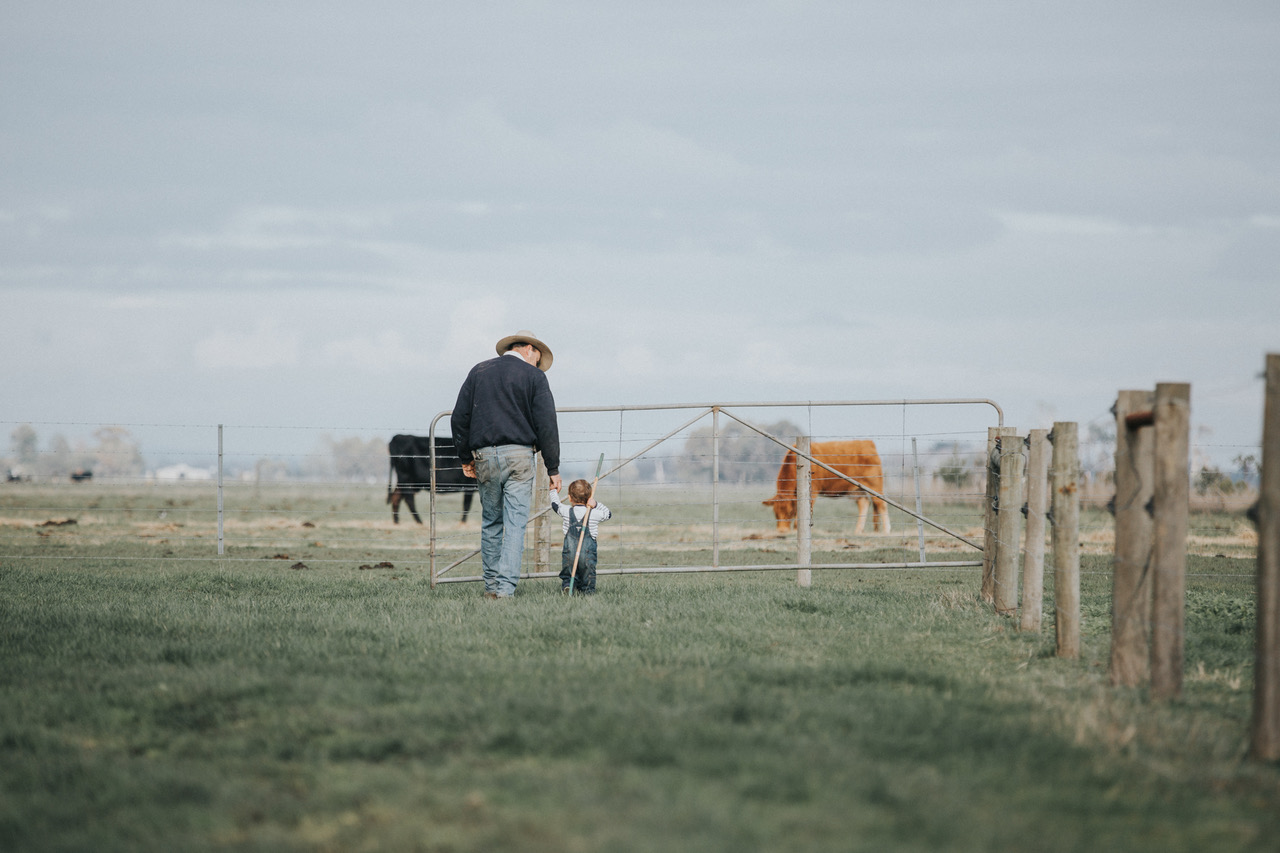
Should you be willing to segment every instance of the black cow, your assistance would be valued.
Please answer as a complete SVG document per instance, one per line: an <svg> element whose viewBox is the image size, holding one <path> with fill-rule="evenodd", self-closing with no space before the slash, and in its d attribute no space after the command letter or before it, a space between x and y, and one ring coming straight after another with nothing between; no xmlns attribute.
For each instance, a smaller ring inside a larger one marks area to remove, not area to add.
<svg viewBox="0 0 1280 853"><path fill-rule="evenodd" d="M390 469L387 502L391 504L394 523L399 522L399 505L402 499L417 522L421 525L422 521L416 509L414 497L417 491L431 489L431 450L429 437L397 434L389 442ZM436 493L461 491L463 495L462 523L465 523L477 487L477 481L464 475L451 436L435 438Z"/></svg>

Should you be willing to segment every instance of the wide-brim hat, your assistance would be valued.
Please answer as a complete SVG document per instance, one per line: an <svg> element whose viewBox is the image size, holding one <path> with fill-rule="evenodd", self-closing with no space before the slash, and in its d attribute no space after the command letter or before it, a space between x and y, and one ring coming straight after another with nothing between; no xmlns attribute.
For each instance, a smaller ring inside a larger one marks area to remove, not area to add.
<svg viewBox="0 0 1280 853"><path fill-rule="evenodd" d="M535 335L531 331L523 330L500 339L495 346L496 352L500 355L506 352L513 344L520 343L533 344L541 353L541 358L538 367L544 372L549 370L553 360L553 355L551 349Z"/></svg>

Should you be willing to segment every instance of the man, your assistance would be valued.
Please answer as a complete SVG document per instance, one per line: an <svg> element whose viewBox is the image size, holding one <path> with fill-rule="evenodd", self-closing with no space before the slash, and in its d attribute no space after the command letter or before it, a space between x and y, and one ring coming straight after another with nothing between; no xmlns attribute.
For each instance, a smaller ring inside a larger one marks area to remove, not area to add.
<svg viewBox="0 0 1280 853"><path fill-rule="evenodd" d="M535 473L535 453L541 452L553 490L562 486L558 471L560 453L555 403L545 374L554 359L548 346L525 329L496 342L497 357L473 366L461 388L451 416L451 433L466 475L477 479L482 508L481 552L486 599L497 599L513 597L521 571L525 530L529 517Z"/></svg>

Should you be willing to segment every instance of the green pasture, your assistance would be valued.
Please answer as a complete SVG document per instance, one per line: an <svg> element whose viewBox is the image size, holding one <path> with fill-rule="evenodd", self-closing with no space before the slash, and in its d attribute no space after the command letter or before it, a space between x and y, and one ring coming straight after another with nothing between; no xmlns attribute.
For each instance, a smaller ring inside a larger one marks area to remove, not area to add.
<svg viewBox="0 0 1280 853"><path fill-rule="evenodd" d="M421 560L428 533L414 526L391 527L376 489L284 490L228 502L228 554L216 557L205 490L80 490L0 490L0 850L857 851L1274 850L1280 843L1280 769L1247 760L1253 638L1253 561L1234 546L1196 548L1189 560L1186 681L1180 701L1153 705L1142 691L1107 687L1110 560L1088 548L1083 559L1083 655L1077 662L1053 658L1052 601L1046 602L1046 631L1028 636L978 601L978 570L818 570L811 589L799 589L791 572L608 576L595 597L563 598L551 582L526 581L512 601L486 602L475 584L431 585ZM600 548L653 564L685 565L704 557L700 530L680 528L683 511L645 527L635 501ZM906 539L853 541L840 529L813 559L912 559L914 524L894 520ZM790 545L746 538L768 527L743 499L740 558L777 561ZM1201 528L1222 527L1224 542L1240 529L1225 517Z"/></svg>

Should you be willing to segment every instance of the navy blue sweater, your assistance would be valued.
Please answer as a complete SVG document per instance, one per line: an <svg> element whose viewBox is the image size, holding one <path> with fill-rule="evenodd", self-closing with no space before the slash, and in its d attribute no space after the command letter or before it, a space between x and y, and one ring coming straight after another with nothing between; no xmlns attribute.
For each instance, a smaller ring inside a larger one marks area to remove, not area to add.
<svg viewBox="0 0 1280 853"><path fill-rule="evenodd" d="M473 462L473 450L495 445L512 444L532 446L541 453L549 476L558 474L560 451L555 404L545 373L518 357L503 355L477 364L469 373L460 391L451 415L451 433L462 463Z"/></svg>

